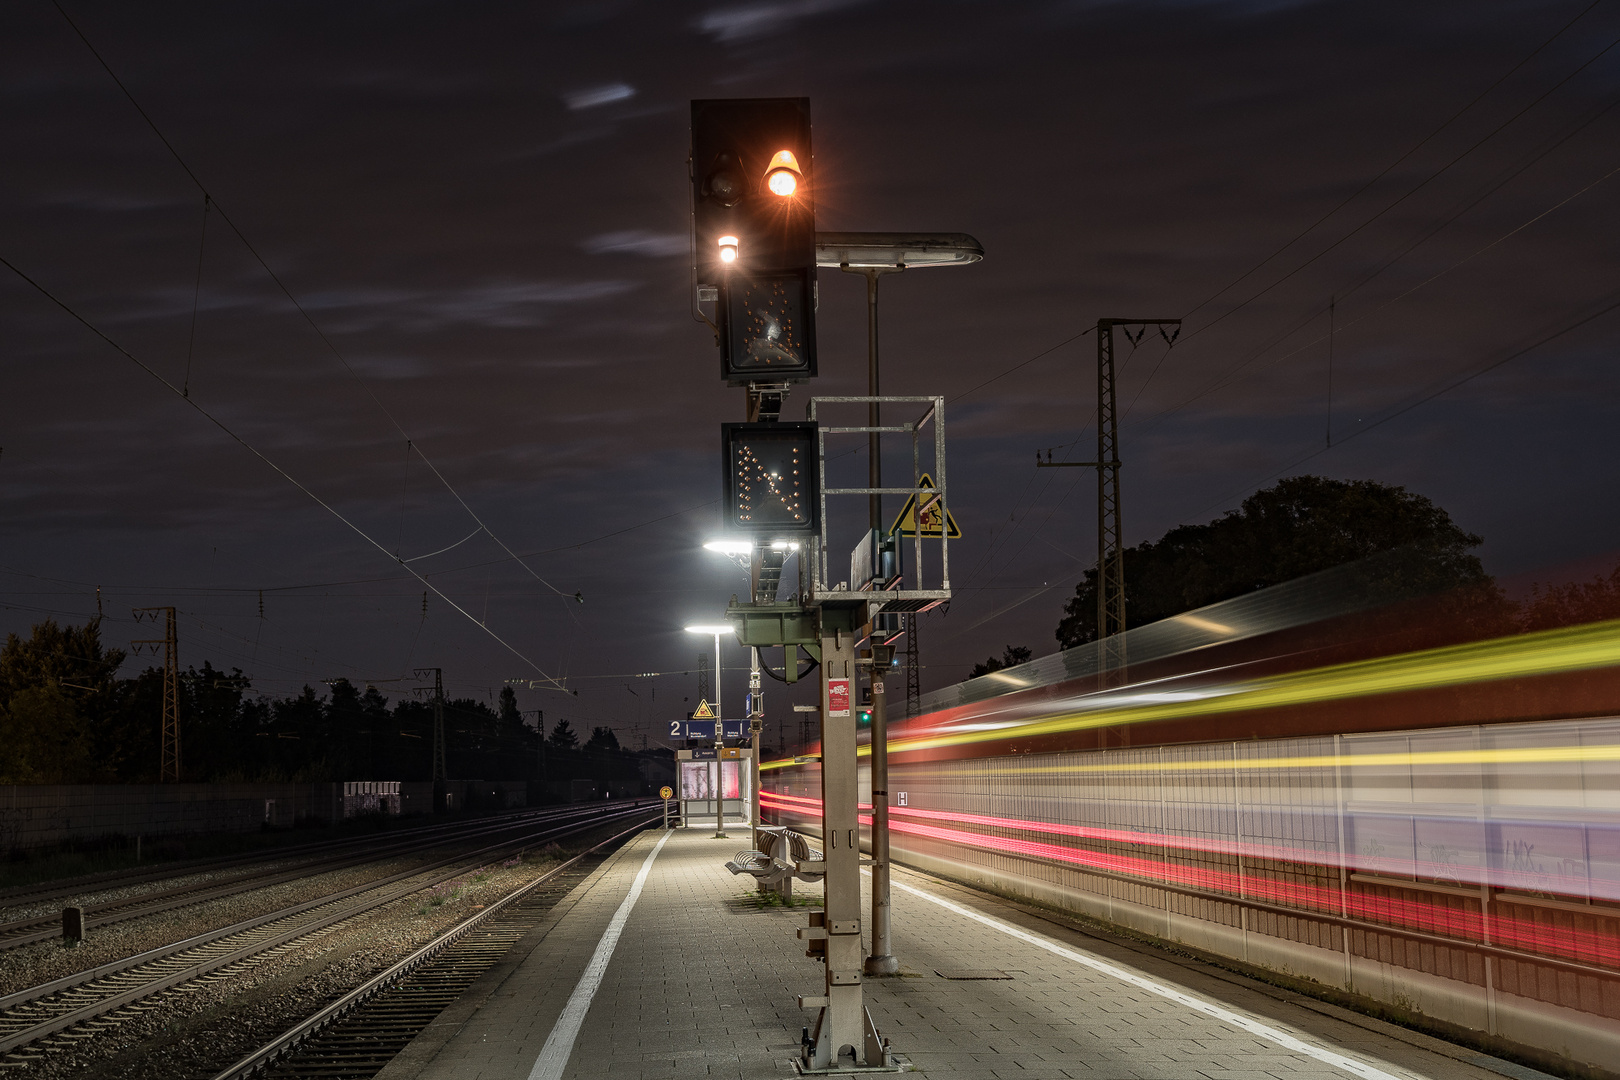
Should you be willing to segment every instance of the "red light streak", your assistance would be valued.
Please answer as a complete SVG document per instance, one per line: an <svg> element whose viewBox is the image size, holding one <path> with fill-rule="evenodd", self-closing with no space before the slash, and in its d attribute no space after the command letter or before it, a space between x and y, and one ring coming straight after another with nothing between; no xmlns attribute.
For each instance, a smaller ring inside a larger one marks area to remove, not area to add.
<svg viewBox="0 0 1620 1080"><path fill-rule="evenodd" d="M1464 939L1458 945L1484 940L1483 915L1420 901L1370 896L1321 886L1272 880L1247 873L1169 863L1165 860L1085 850L1036 840L980 834L903 820L890 820L891 831L952 844L1046 859L1181 887L1376 922L1395 923L1426 931ZM1492 943L1531 952L1563 953L1610 965L1620 965L1620 939L1570 927L1558 928L1495 915L1490 922ZM892 814L1068 835L1080 840L1165 846L1167 840L1184 849L1236 855L1238 845L1211 844L1201 849L1183 838L964 814L891 807ZM761 806L819 817L821 801L761 791ZM1337 873L1338 867L1288 856L1288 861ZM862 816L861 824L870 826L871 816Z"/></svg>

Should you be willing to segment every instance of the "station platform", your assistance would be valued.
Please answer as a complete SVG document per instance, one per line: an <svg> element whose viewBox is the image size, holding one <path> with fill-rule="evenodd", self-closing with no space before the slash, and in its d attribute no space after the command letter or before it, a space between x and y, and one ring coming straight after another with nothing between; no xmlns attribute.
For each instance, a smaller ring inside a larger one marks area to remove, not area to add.
<svg viewBox="0 0 1620 1080"><path fill-rule="evenodd" d="M1533 1080L1545 1074L1128 942L1092 935L1013 904L897 867L894 871L893 939L902 974L866 981L866 1002L895 1055L914 1075L1042 1080L1077 1077L1117 1080L1280 1080L1304 1077L1358 1077L1362 1080ZM607 860L379 1074L380 1080L641 1080L792 1077L802 1029L816 1014L796 1007L795 994L820 994L824 975L794 936L811 907L764 906L756 900L753 879L727 872L722 864L749 842L746 826L719 840L703 829L645 832ZM819 897L819 887L796 883L796 903Z"/></svg>

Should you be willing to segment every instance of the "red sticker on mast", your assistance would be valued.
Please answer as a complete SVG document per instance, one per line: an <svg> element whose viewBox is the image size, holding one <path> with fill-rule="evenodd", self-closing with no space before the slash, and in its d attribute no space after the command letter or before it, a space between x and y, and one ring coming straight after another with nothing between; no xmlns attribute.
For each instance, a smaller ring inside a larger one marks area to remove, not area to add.
<svg viewBox="0 0 1620 1080"><path fill-rule="evenodd" d="M828 682L828 715L834 717L846 717L850 715L850 680L846 678L830 678Z"/></svg>

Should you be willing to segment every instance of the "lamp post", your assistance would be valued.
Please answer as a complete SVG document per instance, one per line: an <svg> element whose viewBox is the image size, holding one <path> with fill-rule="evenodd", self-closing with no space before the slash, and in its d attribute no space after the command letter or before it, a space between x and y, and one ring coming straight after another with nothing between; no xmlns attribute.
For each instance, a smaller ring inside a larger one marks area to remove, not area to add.
<svg viewBox="0 0 1620 1080"><path fill-rule="evenodd" d="M878 289L881 276L926 267L970 265L983 259L983 245L965 233L907 234L891 233L816 233L817 265L863 275L867 279L869 397L880 396L878 332ZM873 807L871 953L863 964L867 975L895 974L900 967L891 950L890 920L891 908L885 676L893 647L878 641L874 628L870 679L872 703L870 775ZM869 488L881 488L880 432L869 432ZM881 543L882 496L869 494L870 543ZM869 405L868 428L880 427L880 404L874 400ZM873 570L878 569L878 552L873 550Z"/></svg>
<svg viewBox="0 0 1620 1080"><path fill-rule="evenodd" d="M716 539L703 544L704 549L726 556L750 574L750 595L756 600L775 600L780 579L762 580L763 559L769 552L780 552L782 561L801 550L799 542L792 540L758 541L754 540ZM744 710L749 723L751 756L749 766L750 816L751 842L755 850L761 849L760 830L762 824L760 766L763 744L763 708L760 682L761 666L759 647L752 647L748 702L751 707Z"/></svg>
<svg viewBox="0 0 1620 1080"><path fill-rule="evenodd" d="M691 625L684 628L687 633L713 635L715 645L715 661L714 706L717 745L723 744L723 712L721 706L721 635L735 632L730 625ZM725 838L723 802L723 767L717 749L715 763L715 778L714 791L716 807L717 830L713 838Z"/></svg>

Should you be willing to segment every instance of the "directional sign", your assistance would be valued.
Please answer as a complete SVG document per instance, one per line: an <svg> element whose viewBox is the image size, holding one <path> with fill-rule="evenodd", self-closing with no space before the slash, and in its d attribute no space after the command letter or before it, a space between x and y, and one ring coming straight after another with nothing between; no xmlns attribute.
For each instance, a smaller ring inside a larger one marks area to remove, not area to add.
<svg viewBox="0 0 1620 1080"><path fill-rule="evenodd" d="M942 532L941 523L941 508L937 498L924 495L924 507L921 517L921 528L919 533L917 506L918 495L914 494L906 502L889 530L890 534L912 537L920 535L924 538L940 538ZM961 532L947 508L944 512L944 536L949 539L961 539ZM924 473L920 478L918 487L932 490L936 487L930 476Z"/></svg>
<svg viewBox="0 0 1620 1080"><path fill-rule="evenodd" d="M673 798L674 794L673 788L667 785L661 787L659 791L660 797L665 800L669 800Z"/></svg>
<svg viewBox="0 0 1620 1080"><path fill-rule="evenodd" d="M703 720L712 720L716 718L715 712L705 699L700 699L699 705L692 715L692 719Z"/></svg>
<svg viewBox="0 0 1620 1080"><path fill-rule="evenodd" d="M711 740L715 739L716 721L674 720L669 722L670 726L668 737L673 740L682 739L702 739Z"/></svg>
<svg viewBox="0 0 1620 1080"><path fill-rule="evenodd" d="M721 720L722 725L723 739L739 739L746 738L748 734L748 729L747 721L739 719L740 720Z"/></svg>
<svg viewBox="0 0 1620 1080"><path fill-rule="evenodd" d="M699 748L692 751L692 760L698 761L718 759L718 751L714 748Z"/></svg>

